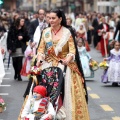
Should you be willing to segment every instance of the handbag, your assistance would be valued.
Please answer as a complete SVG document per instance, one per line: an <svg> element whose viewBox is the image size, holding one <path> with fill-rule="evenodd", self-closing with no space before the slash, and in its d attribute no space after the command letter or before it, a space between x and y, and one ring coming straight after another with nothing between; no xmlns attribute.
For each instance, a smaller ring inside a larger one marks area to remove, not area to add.
<svg viewBox="0 0 120 120"><path fill-rule="evenodd" d="M56 115L55 120L65 120L66 116L66 111L64 107L62 106L58 111Z"/></svg>

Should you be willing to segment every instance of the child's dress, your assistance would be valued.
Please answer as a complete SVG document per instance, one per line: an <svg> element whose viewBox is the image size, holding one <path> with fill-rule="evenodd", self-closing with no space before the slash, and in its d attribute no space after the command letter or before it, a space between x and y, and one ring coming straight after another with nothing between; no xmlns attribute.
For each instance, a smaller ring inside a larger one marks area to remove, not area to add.
<svg viewBox="0 0 120 120"><path fill-rule="evenodd" d="M92 74L93 76L93 71L91 71L89 64L89 62L91 58L91 57L88 52L87 52L85 47L81 46L83 47L78 47L78 50L81 62L84 74L85 77L93 77Z"/></svg>
<svg viewBox="0 0 120 120"><path fill-rule="evenodd" d="M28 45L24 53L25 57L25 60L21 70L21 73L19 73L23 76L28 76L30 74L29 71L30 73L31 63L33 56L35 56L35 52L36 52L35 48L31 48L30 45Z"/></svg>
<svg viewBox="0 0 120 120"><path fill-rule="evenodd" d="M119 83L120 81L120 50L118 51L117 51L114 49L113 48L110 52L110 57L107 58L107 61L111 61L109 63L109 67L106 72L106 69L105 72L104 77L102 81L102 82L106 82L104 83L111 82L115 82Z"/></svg>

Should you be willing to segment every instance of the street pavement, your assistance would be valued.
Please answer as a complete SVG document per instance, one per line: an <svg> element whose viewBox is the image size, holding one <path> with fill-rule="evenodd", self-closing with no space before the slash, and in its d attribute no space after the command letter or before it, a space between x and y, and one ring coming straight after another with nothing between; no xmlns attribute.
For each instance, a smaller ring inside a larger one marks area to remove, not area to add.
<svg viewBox="0 0 120 120"><path fill-rule="evenodd" d="M90 120L120 120L120 86L118 87L112 87L112 85L110 84L105 84L101 83L101 76L103 72L103 70L101 69L97 69L99 70L95 71L95 77L90 79L91 78L87 78L86 80L89 97L88 107L89 109L90 116ZM10 68L11 69L7 70L7 61L6 59L4 64L6 73L6 74L3 80L3 82L1 86L0 87L0 94L3 98L5 101L7 105L7 110L2 113L0 113L0 120L17 120L20 110L24 100L23 97L24 92L26 88L28 81L28 79L24 77L23 80L24 81L19 81L13 80L14 74L14 73L12 65L11 63ZM96 50L93 48L91 48L90 54L92 57L94 59L99 62L101 62L103 58L101 56L100 52Z"/></svg>

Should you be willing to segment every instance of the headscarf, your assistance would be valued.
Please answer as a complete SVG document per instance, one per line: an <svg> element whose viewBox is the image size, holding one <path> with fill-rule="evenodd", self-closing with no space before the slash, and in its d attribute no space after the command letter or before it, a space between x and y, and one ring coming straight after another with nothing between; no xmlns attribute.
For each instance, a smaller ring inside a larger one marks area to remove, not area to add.
<svg viewBox="0 0 120 120"><path fill-rule="evenodd" d="M83 26L83 31L85 31L85 37L87 41L87 31L85 27L84 23L80 23L80 24L77 29L76 31L78 32L80 28L80 26Z"/></svg>

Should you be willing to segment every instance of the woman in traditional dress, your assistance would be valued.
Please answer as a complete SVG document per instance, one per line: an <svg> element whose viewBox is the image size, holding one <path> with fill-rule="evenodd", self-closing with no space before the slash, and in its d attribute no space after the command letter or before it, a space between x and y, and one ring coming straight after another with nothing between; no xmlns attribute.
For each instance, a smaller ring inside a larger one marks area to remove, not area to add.
<svg viewBox="0 0 120 120"><path fill-rule="evenodd" d="M88 120L90 119L89 116L87 105L85 97L86 94L84 85L85 83L83 76L82 70L80 65L78 52L77 49L75 42L69 29L67 28L65 16L62 10L55 9L50 12L50 25L52 26L44 30L41 38L40 43L38 47L37 56L37 66L39 66L40 64L41 69L44 69L45 67L56 66L60 67L63 71L65 65L67 66L64 87L64 99L63 104L67 112L66 111L67 118L66 116L66 120ZM59 62L61 59L62 63Z"/></svg>
<svg viewBox="0 0 120 120"><path fill-rule="evenodd" d="M84 46L84 41L81 37L77 42L77 44L79 55L81 62L84 74L85 77L94 77L94 73L95 72L91 71L90 67L89 63L90 65L90 61L92 61L92 59L88 52L87 52L85 47Z"/></svg>
<svg viewBox="0 0 120 120"><path fill-rule="evenodd" d="M119 42L115 42L114 49L111 50L110 53L111 54L110 57L106 58L103 59L106 61L110 61L109 66L109 67L106 73L104 74L107 74L103 76L107 77L105 76L107 75L108 80L107 78L105 82L103 78L103 81L101 82L107 83L108 82L112 82L113 87L114 86L118 86L118 83L120 83L120 43Z"/></svg>
<svg viewBox="0 0 120 120"><path fill-rule="evenodd" d="M107 47L108 43L108 39L105 39L105 35L107 31L108 33L109 29L109 26L106 22L104 17L102 18L102 22L98 27L98 34L100 37L100 47L101 53L103 57L107 54L107 51L105 50ZM105 47L106 47L106 48L105 49Z"/></svg>

